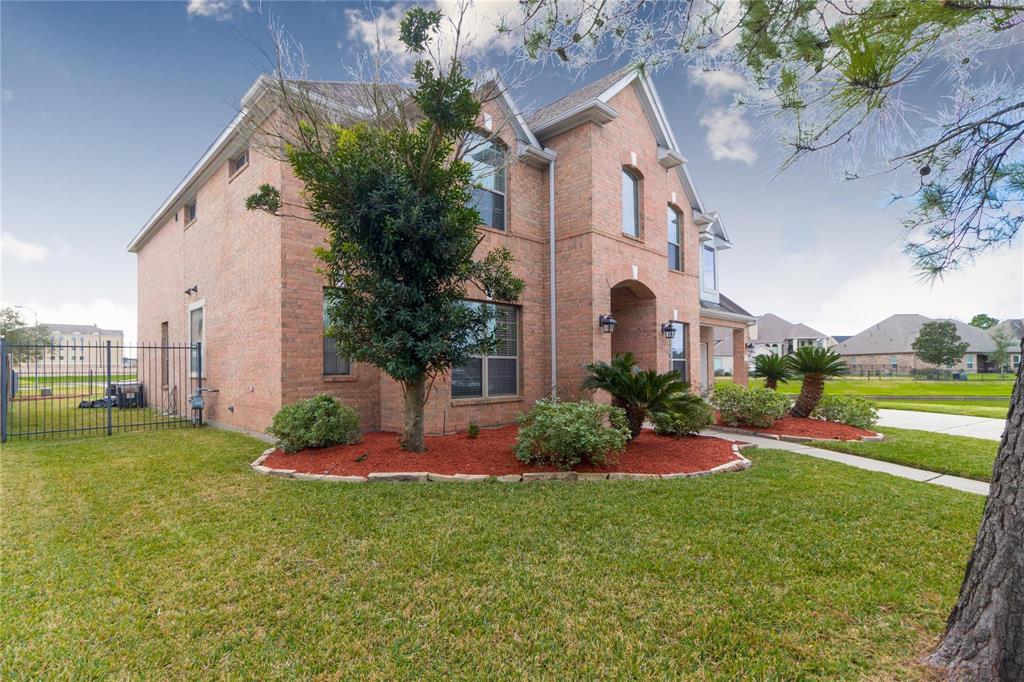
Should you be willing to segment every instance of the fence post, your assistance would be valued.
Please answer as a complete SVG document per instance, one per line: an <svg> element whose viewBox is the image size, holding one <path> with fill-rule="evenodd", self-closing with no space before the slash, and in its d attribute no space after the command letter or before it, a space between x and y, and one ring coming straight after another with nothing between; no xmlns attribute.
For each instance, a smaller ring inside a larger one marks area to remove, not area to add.
<svg viewBox="0 0 1024 682"><path fill-rule="evenodd" d="M107 436L112 435L112 405L110 399L110 388L112 379L111 374L111 340L106 341L106 383L105 396L107 399L106 416Z"/></svg>
<svg viewBox="0 0 1024 682"><path fill-rule="evenodd" d="M7 344L5 340L0 337L0 442L6 443L8 434L7 429L9 386L10 379L9 374L10 370L8 362L7 349Z"/></svg>

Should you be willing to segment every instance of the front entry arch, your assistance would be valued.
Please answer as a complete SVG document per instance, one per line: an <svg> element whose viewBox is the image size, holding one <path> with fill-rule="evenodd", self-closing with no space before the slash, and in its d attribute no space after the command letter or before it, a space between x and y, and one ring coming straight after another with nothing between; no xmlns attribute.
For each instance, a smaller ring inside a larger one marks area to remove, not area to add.
<svg viewBox="0 0 1024 682"><path fill-rule="evenodd" d="M657 318L657 302L654 292L648 287L638 280L625 280L613 286L610 293L611 313L617 324L611 338L611 349L613 358L617 353L633 352L640 369L658 369L658 350L659 328Z"/></svg>

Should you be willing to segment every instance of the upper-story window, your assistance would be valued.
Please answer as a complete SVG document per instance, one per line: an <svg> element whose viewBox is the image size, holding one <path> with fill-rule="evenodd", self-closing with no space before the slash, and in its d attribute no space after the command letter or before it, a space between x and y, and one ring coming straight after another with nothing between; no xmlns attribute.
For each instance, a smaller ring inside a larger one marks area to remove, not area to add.
<svg viewBox="0 0 1024 682"><path fill-rule="evenodd" d="M702 251L702 285L704 290L708 292L713 292L717 290L717 279L716 252L715 247L705 244Z"/></svg>
<svg viewBox="0 0 1024 682"><path fill-rule="evenodd" d="M482 224L503 231L506 226L506 177L505 150L499 143L476 134L472 134L467 137L466 144L467 152L465 160L471 164L473 186L471 204L480 214Z"/></svg>
<svg viewBox="0 0 1024 682"><path fill-rule="evenodd" d="M197 217L197 200L193 199L193 200L185 205L184 209L185 223L187 224L193 222Z"/></svg>
<svg viewBox="0 0 1024 682"><path fill-rule="evenodd" d="M249 161L248 149L245 149L235 156L229 159L229 176L233 176L239 172L247 166Z"/></svg>
<svg viewBox="0 0 1024 682"><path fill-rule="evenodd" d="M640 179L633 171L623 168L621 174L622 233L638 239L640 235Z"/></svg>
<svg viewBox="0 0 1024 682"><path fill-rule="evenodd" d="M682 270L682 221L680 213L670 206L668 206L667 211L668 241L668 267L673 270Z"/></svg>

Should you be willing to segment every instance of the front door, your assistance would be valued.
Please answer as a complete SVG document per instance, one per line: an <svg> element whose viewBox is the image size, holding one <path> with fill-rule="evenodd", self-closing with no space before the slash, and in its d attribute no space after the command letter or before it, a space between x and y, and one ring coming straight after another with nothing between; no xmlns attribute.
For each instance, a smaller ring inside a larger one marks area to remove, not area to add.
<svg viewBox="0 0 1024 682"><path fill-rule="evenodd" d="M700 375L700 385L702 390L708 390L708 377L709 359L708 355L709 351L709 345L703 341L700 345L700 366L701 370Z"/></svg>

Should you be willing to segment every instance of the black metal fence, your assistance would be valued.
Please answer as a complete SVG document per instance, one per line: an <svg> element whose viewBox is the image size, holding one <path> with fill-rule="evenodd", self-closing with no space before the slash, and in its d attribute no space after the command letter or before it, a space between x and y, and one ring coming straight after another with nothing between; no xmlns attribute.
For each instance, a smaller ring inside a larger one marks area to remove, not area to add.
<svg viewBox="0 0 1024 682"><path fill-rule="evenodd" d="M202 345L132 344L90 341L35 344L21 344L0 341L0 439L57 437L71 435L108 435L123 431L169 428L202 424Z"/></svg>

